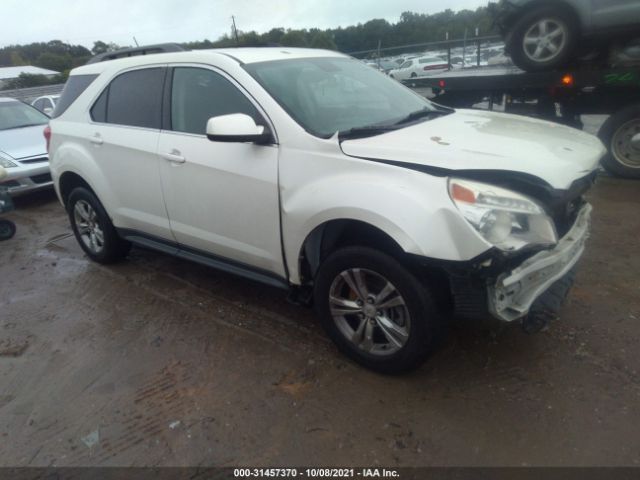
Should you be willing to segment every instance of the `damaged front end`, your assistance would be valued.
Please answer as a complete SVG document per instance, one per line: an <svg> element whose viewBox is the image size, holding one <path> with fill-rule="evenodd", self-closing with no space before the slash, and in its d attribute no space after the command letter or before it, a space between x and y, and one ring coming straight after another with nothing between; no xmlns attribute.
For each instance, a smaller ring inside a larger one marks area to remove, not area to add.
<svg viewBox="0 0 640 480"><path fill-rule="evenodd" d="M559 191L529 182L524 186L518 182L509 182L508 187L530 195L543 205L548 216L553 219L553 223L559 239L553 246L541 247L510 253L495 248L464 266L458 265L447 268L455 317L462 319L479 321L490 317L503 322L521 321L524 329L528 334L542 330L551 321L555 319L573 283L576 264L584 252L590 229L591 207L582 197L595 180L595 173L576 181L569 190Z"/></svg>
<svg viewBox="0 0 640 480"><path fill-rule="evenodd" d="M512 270L504 273L497 278L494 283L488 285L488 304L489 312L496 318L508 322L524 318L532 311L532 307L551 287L560 282L552 293L553 297L560 297L560 304L564 299L572 281L561 281L568 276L573 277L573 269L583 253L589 234L590 224L591 206L587 203L581 210L573 227L559 242L554 249L540 252L527 260ZM525 320L525 330L532 330L537 324L542 328L546 322L542 322L538 317L529 321ZM543 313L551 318L556 312L552 312L548 306ZM542 299L543 303L550 304L550 299ZM534 309L537 313L541 309Z"/></svg>

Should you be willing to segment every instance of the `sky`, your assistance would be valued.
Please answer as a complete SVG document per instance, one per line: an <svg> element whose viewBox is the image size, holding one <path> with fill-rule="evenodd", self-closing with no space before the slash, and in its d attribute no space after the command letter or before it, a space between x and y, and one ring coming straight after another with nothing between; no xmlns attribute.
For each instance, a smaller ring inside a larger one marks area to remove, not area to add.
<svg viewBox="0 0 640 480"><path fill-rule="evenodd" d="M238 30L265 32L274 27L293 28L331 28L362 23L374 18L384 18L391 22L397 22L402 12L433 13L449 8L453 10L472 8L488 4L486 0L239 0L0 0L0 15L2 26L0 30L0 48L12 44L23 44L56 39L73 44L81 44L90 48L96 39L121 45L134 45L134 35L140 45L167 42L181 42L207 39L214 40L231 31L231 15L235 16Z"/></svg>

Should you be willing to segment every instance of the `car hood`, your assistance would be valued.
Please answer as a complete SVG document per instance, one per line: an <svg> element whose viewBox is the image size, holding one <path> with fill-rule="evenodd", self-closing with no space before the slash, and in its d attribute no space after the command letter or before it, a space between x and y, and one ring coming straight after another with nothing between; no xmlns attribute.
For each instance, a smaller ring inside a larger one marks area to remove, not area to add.
<svg viewBox="0 0 640 480"><path fill-rule="evenodd" d="M16 159L38 156L47 154L46 149L46 142L43 135L44 125L12 129L6 130L0 130L0 151L5 153Z"/></svg>
<svg viewBox="0 0 640 480"><path fill-rule="evenodd" d="M556 189L568 189L575 180L583 177L595 170L606 151L603 145L596 137L566 126L522 116L474 110L459 110L451 114L376 136L360 139L342 141L341 146L344 153L351 156L394 163L410 168L419 167L431 167L435 170L455 171L482 170L513 171L535 176L543 180Z"/></svg>

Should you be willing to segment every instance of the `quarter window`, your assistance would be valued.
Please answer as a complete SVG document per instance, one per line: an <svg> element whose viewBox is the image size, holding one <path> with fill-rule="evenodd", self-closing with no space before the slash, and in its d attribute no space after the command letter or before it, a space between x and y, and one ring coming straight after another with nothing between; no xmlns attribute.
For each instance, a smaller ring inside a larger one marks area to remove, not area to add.
<svg viewBox="0 0 640 480"><path fill-rule="evenodd" d="M69 107L86 89L99 75L71 75L65 84L57 105L52 115L52 119L58 117L64 113Z"/></svg>
<svg viewBox="0 0 640 480"><path fill-rule="evenodd" d="M205 134L207 121L212 117L236 113L243 113L249 115L259 124L264 123L258 111L245 95L228 80L221 75L210 70L192 67L180 67L174 69L172 85L171 104L171 129L175 131L197 134Z"/></svg>
<svg viewBox="0 0 640 480"><path fill-rule="evenodd" d="M162 94L165 70L164 68L150 68L123 73L115 78L103 92L93 106L91 110L92 119L97 122L149 128L160 129L161 117Z"/></svg>

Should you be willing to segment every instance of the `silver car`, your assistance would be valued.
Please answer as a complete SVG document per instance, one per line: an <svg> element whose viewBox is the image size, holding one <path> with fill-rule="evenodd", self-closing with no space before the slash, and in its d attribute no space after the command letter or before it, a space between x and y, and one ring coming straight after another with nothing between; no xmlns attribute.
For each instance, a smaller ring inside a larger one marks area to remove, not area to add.
<svg viewBox="0 0 640 480"><path fill-rule="evenodd" d="M1 181L0 185L8 189L9 193L14 196L52 186L47 150L43 130L50 118L33 107L15 99L0 98L0 165L6 169L8 176Z"/></svg>
<svg viewBox="0 0 640 480"><path fill-rule="evenodd" d="M515 64L524 70L533 71L553 69L566 65L576 54L579 48L607 45L611 39L631 38L640 36L640 0L502 0L498 7L497 23L505 38L506 49Z"/></svg>

